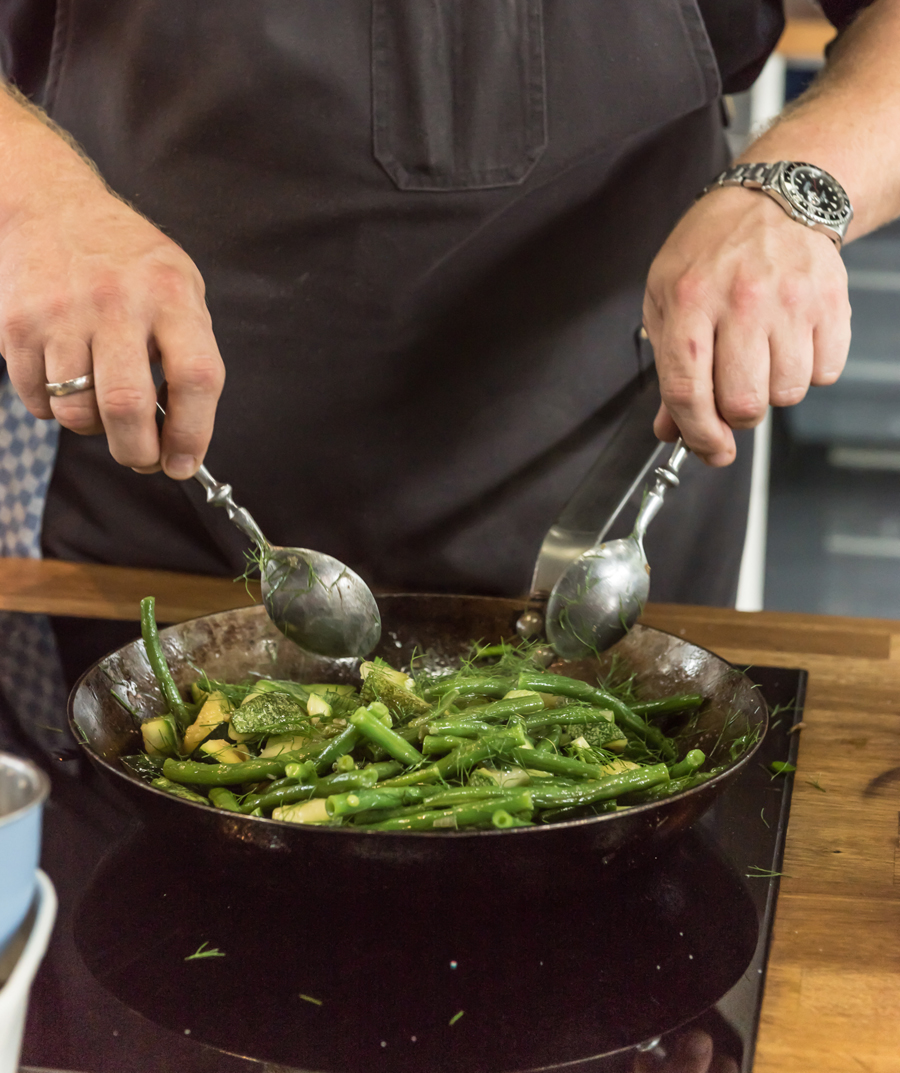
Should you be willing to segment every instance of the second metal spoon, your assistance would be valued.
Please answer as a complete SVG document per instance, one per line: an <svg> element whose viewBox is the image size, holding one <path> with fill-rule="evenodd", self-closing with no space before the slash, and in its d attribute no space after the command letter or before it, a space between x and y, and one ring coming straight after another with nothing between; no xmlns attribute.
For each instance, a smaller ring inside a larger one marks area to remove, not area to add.
<svg viewBox="0 0 900 1073"><path fill-rule="evenodd" d="M650 569L643 547L643 539L648 526L660 509L667 489L679 485L678 472L689 451L680 438L667 464L656 470L657 482L644 498L631 535L626 538L596 544L575 560L553 587L548 603L546 618L547 636L556 652L564 658L578 659L608 648L629 631L642 611L649 595Z"/></svg>

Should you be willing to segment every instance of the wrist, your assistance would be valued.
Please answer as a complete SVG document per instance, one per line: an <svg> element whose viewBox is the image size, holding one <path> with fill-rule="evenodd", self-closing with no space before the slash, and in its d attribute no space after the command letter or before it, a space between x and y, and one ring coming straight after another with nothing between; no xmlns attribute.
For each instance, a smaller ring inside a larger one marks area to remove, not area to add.
<svg viewBox="0 0 900 1073"><path fill-rule="evenodd" d="M840 249L854 214L848 196L838 181L821 167L807 162L781 160L776 162L744 161L735 164L721 172L701 193L701 197L718 188L741 188L757 192L774 201L788 217L797 223L825 235Z"/></svg>

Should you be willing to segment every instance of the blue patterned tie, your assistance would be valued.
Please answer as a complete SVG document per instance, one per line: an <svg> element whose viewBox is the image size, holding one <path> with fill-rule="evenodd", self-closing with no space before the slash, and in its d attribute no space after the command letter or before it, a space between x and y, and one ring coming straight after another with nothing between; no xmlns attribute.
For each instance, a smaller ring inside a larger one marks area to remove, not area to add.
<svg viewBox="0 0 900 1073"><path fill-rule="evenodd" d="M2 710L12 727L0 719L0 748L14 749L23 737L47 755L56 756L71 743L66 723L66 693L59 657L48 616L0 611L0 697ZM59 428L55 421L41 421L29 414L5 375L0 371L0 546L1 556L40 558L40 534L44 503L55 459Z"/></svg>

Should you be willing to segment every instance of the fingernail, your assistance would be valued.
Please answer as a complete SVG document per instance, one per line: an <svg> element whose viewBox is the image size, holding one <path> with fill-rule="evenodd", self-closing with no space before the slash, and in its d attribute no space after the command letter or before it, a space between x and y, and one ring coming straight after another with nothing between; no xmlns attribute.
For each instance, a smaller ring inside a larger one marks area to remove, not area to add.
<svg viewBox="0 0 900 1073"><path fill-rule="evenodd" d="M177 479L185 479L191 477L197 469L197 464L196 460L193 456L176 454L167 457L164 462L163 466L164 470L168 476Z"/></svg>
<svg viewBox="0 0 900 1073"><path fill-rule="evenodd" d="M733 460L733 455L729 452L720 452L706 457L706 462L713 467L723 467L729 465Z"/></svg>

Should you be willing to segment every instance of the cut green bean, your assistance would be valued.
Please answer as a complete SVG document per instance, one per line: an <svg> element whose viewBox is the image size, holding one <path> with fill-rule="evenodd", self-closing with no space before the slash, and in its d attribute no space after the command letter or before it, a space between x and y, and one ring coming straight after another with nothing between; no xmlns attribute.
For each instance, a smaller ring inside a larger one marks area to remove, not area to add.
<svg viewBox="0 0 900 1073"><path fill-rule="evenodd" d="M199 785L231 785L256 782L271 775L278 777L284 775L287 754L276 759L252 760L234 764L222 764L166 759L163 766L163 776L175 782Z"/></svg>
<svg viewBox="0 0 900 1073"><path fill-rule="evenodd" d="M315 758L316 770L320 775L328 772L339 757L352 751L360 740L361 735L358 729L352 725L347 727L338 735L330 740Z"/></svg>
<svg viewBox="0 0 900 1073"><path fill-rule="evenodd" d="M360 707L351 717L350 722L362 735L382 748L392 758L406 764L416 764L422 762L423 756L415 747L390 728L385 726L370 710Z"/></svg>
<svg viewBox="0 0 900 1073"><path fill-rule="evenodd" d="M429 734L422 740L422 752L425 756L446 754L461 745L468 744L468 738L446 734L434 735Z"/></svg>
<svg viewBox="0 0 900 1073"><path fill-rule="evenodd" d="M468 720L460 718L451 720L444 720L433 723L428 723L426 728L428 733L432 735L448 735L469 738L475 738L487 733L493 732L498 729L495 725L476 720Z"/></svg>
<svg viewBox="0 0 900 1073"><path fill-rule="evenodd" d="M565 787L554 786L550 780L543 782L536 781L530 786L535 806L541 808L582 806L598 801L615 799L626 793L647 789L669 781L669 771L663 763L605 776L595 781L586 781L580 785Z"/></svg>
<svg viewBox="0 0 900 1073"><path fill-rule="evenodd" d="M669 770L670 778L674 780L691 774L701 768L706 759L704 752L698 749L693 749L678 763L669 766Z"/></svg>
<svg viewBox="0 0 900 1073"><path fill-rule="evenodd" d="M156 788L164 791L183 800L205 805L209 804L208 799L185 786L164 776L160 776L152 780L150 785Z"/></svg>
<svg viewBox="0 0 900 1073"><path fill-rule="evenodd" d="M574 706L551 709L546 709L542 712L528 717L523 720L524 727L528 731L550 725L570 725L577 724L593 726L600 725L613 725L613 713L607 709L599 709Z"/></svg>
<svg viewBox="0 0 900 1073"><path fill-rule="evenodd" d="M542 697L535 695L526 695L498 700L479 711L478 719L486 723L504 722L515 716L523 716L535 714L543 711L545 706Z"/></svg>
<svg viewBox="0 0 900 1073"><path fill-rule="evenodd" d="M223 786L212 786L209 791L209 799L215 807L227 811L236 812L240 812L240 806L238 800L230 790Z"/></svg>
<svg viewBox="0 0 900 1073"><path fill-rule="evenodd" d="M511 756L524 767L576 778L598 779L604 777L605 773L600 765L586 763L576 759L540 752L536 749L514 748Z"/></svg>
<svg viewBox="0 0 900 1073"><path fill-rule="evenodd" d="M326 807L330 815L337 817L347 815L352 815L374 809L389 809L399 806L402 802L404 790L399 788L393 790L373 788L345 793L329 795L326 799Z"/></svg>
<svg viewBox="0 0 900 1073"><path fill-rule="evenodd" d="M656 700L631 703L630 708L633 713L645 719L650 719L662 715L695 710L702 705L704 698L699 694L680 694Z"/></svg>
<svg viewBox="0 0 900 1073"><path fill-rule="evenodd" d="M141 602L140 609L141 635L149 663L166 702L167 708L175 719L182 733L191 722L186 706L174 681L163 652L155 616L155 597L147 596Z"/></svg>
<svg viewBox="0 0 900 1073"><path fill-rule="evenodd" d="M494 828L502 830L523 826L534 826L530 820L521 819L512 815L506 809L498 809L491 815L491 823Z"/></svg>

